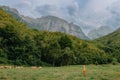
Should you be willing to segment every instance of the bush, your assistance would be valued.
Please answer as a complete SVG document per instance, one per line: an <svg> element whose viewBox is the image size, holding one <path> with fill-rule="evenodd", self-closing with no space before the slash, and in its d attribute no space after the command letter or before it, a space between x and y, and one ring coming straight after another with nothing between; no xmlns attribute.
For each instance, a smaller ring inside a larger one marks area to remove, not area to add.
<svg viewBox="0 0 120 80"><path fill-rule="evenodd" d="M98 65L98 62L96 60L95 65Z"/></svg>
<svg viewBox="0 0 120 80"><path fill-rule="evenodd" d="M118 63L116 58L113 58L112 60L112 64L115 65L119 64Z"/></svg>

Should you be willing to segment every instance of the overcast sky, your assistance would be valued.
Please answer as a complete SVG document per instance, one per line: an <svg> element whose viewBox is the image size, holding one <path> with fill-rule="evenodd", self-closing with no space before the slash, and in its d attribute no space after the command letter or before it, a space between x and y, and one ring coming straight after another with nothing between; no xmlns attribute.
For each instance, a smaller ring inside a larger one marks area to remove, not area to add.
<svg viewBox="0 0 120 80"><path fill-rule="evenodd" d="M0 5L4 5L9 6L13 8L15 8L22 14L27 16L36 17L34 18L39 17L47 15L52 15L68 20L70 22L74 22L76 24L80 25L80 26L83 30L87 34L89 30L100 27L101 26L109 26L113 28L115 28L119 27L120 23L119 21L120 19L120 0L0 0Z"/></svg>

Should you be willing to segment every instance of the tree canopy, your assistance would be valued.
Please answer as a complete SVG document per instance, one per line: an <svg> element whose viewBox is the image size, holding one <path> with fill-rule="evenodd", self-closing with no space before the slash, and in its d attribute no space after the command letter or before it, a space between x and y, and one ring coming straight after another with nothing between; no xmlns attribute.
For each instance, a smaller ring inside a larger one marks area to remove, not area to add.
<svg viewBox="0 0 120 80"><path fill-rule="evenodd" d="M93 64L97 63L100 64L104 64L112 62L113 57L110 55L108 53L104 48L105 48L104 45L91 41L82 40L74 36L58 32L41 31L34 29L30 29L24 24L18 21L12 17L12 16L0 9L0 64L11 64L18 65L37 66L58 66L76 64Z"/></svg>

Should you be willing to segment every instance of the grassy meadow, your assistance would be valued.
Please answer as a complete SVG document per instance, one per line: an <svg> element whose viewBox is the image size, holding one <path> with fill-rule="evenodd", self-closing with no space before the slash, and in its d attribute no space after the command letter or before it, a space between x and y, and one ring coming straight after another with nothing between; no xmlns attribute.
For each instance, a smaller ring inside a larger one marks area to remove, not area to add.
<svg viewBox="0 0 120 80"><path fill-rule="evenodd" d="M110 64L106 65L88 65L86 66L87 74L85 78L83 75L83 65L75 65L71 66L55 67L42 67L41 69L37 68L33 68L35 69L28 67L21 68L19 69L15 68L9 69L0 69L0 80L120 80L120 64L118 65L113 65Z"/></svg>

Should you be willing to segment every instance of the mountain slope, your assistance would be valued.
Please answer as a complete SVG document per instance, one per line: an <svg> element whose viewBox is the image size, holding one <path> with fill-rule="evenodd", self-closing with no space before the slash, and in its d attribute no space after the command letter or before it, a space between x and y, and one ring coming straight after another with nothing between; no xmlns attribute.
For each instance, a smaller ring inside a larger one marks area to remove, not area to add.
<svg viewBox="0 0 120 80"><path fill-rule="evenodd" d="M94 39L104 36L114 31L112 30L114 29L109 28L111 27L105 26L101 26L100 28L92 30L88 33L89 38Z"/></svg>
<svg viewBox="0 0 120 80"><path fill-rule="evenodd" d="M113 56L113 57L117 58L117 59L120 63L120 28L118 29L112 33L109 34L109 35L96 39L96 41L101 43L105 45L106 46L108 46L104 48L105 52L107 52Z"/></svg>
<svg viewBox="0 0 120 80"><path fill-rule="evenodd" d="M98 44L90 41L82 40L73 36L58 32L38 31L40 30L32 29L28 29L28 27L22 23L13 18L13 17L1 9L0 10L0 64L5 64L24 65L36 66L45 65L49 65L58 66L74 64L92 64L96 63L96 62L100 64L108 63L111 61L108 61L110 57L109 56L109 55L105 53L102 49L99 48L101 45Z"/></svg>
<svg viewBox="0 0 120 80"><path fill-rule="evenodd" d="M95 40L102 42L100 43L104 43L106 45L115 45L119 47L120 47L120 28L118 29L112 33L108 34L108 35L97 39Z"/></svg>
<svg viewBox="0 0 120 80"><path fill-rule="evenodd" d="M26 24L31 28L42 30L46 30L56 32L56 31L63 32L69 34L74 35L82 39L88 39L88 38L83 32L79 26L72 23L68 23L68 22L60 18L53 16L47 16L35 19L30 17L25 16L21 16L16 9L10 8L6 6L3 6L2 8L9 13L13 15L13 17L14 17L20 21L24 22Z"/></svg>
<svg viewBox="0 0 120 80"><path fill-rule="evenodd" d="M13 17L22 22L24 22L24 21L19 13L16 9L8 7L9 6L0 6L0 8L1 8L6 11L13 16Z"/></svg>
<svg viewBox="0 0 120 80"><path fill-rule="evenodd" d="M46 30L56 32L56 31L65 33L69 34L74 35L82 39L88 39L86 35L85 37L85 35L80 28L80 27L72 23L68 23L68 22L60 18L53 16L47 16L43 17L36 19L33 20L33 19L26 17L23 18L31 28L35 28L41 30Z"/></svg>

